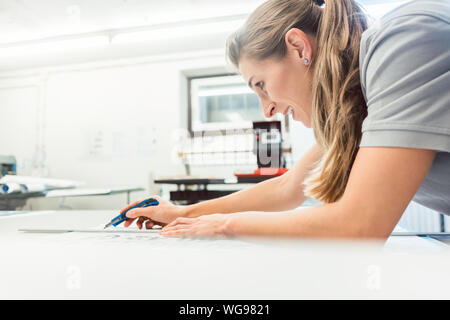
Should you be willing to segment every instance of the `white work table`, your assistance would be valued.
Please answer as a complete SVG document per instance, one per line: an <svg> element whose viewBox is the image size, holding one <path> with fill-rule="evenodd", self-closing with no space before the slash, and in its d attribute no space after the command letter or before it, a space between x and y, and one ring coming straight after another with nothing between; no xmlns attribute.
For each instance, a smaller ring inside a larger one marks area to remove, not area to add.
<svg viewBox="0 0 450 320"><path fill-rule="evenodd" d="M16 231L20 227L56 227L85 228L104 224L118 212L109 211L70 211L36 212L0 217L0 299L223 299L331 299L450 298L450 254L448 247L436 241L430 241L416 237L390 237L386 243L337 241L246 239L191 239L163 238L154 232L144 233L27 233Z"/></svg>

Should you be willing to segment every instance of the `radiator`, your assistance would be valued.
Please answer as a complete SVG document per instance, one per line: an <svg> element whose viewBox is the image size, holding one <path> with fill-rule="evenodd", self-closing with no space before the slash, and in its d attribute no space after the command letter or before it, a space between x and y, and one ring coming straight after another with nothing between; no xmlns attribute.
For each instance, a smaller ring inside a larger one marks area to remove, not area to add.
<svg viewBox="0 0 450 320"><path fill-rule="evenodd" d="M408 231L429 232L438 232L443 231L442 228L443 226L447 232L450 230L450 217L441 214L433 210L419 204L413 201L412 200L404 212L401 219L398 223L399 226L408 230Z"/></svg>

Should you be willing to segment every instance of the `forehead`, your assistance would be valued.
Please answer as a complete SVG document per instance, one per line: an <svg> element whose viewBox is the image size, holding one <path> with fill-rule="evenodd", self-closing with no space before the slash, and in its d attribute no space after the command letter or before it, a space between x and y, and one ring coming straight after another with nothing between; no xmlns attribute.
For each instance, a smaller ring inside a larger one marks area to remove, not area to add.
<svg viewBox="0 0 450 320"><path fill-rule="evenodd" d="M269 59L261 60L252 59L245 56L239 60L239 69L242 76L247 83L252 76L263 74L270 64L270 63Z"/></svg>
<svg viewBox="0 0 450 320"><path fill-rule="evenodd" d="M245 81L248 82L250 78L255 77L260 77L274 73L275 73L281 70L280 68L283 68L283 63L284 59L267 58L262 60L253 59L243 56L239 61L239 69L242 76Z"/></svg>

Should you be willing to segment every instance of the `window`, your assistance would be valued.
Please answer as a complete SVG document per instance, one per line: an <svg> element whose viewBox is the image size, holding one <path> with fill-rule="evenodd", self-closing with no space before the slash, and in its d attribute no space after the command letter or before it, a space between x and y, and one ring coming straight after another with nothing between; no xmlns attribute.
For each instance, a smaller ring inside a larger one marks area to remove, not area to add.
<svg viewBox="0 0 450 320"><path fill-rule="evenodd" d="M239 129L252 128L252 122L265 120L259 100L257 96L247 85L240 75L227 75L225 76L220 76L197 78L190 79L190 128L192 132L205 131L210 131L228 129Z"/></svg>
<svg viewBox="0 0 450 320"><path fill-rule="evenodd" d="M265 117L258 97L248 86L240 75L223 75L196 77L188 78L189 105L188 126L191 136L183 142L180 153L184 163L189 166L204 165L256 165L256 156L254 152L254 144L253 122L280 120L283 133L285 130L288 116L277 114L269 119Z"/></svg>

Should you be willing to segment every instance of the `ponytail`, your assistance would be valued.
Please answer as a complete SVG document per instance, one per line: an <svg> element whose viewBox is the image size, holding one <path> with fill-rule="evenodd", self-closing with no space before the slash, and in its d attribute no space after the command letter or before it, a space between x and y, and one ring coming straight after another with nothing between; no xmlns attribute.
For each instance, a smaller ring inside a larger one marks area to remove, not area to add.
<svg viewBox="0 0 450 320"><path fill-rule="evenodd" d="M321 160L305 182L306 186L305 190L306 194L325 202L335 202L341 197L345 189L356 154L359 148L362 123L367 114L367 107L361 89L359 71L359 47L362 34L367 28L367 20L358 4L351 0L330 0L326 2L321 18L318 33L318 53L315 63L315 69L313 81L313 98L311 119L315 138L324 151L324 155Z"/></svg>

